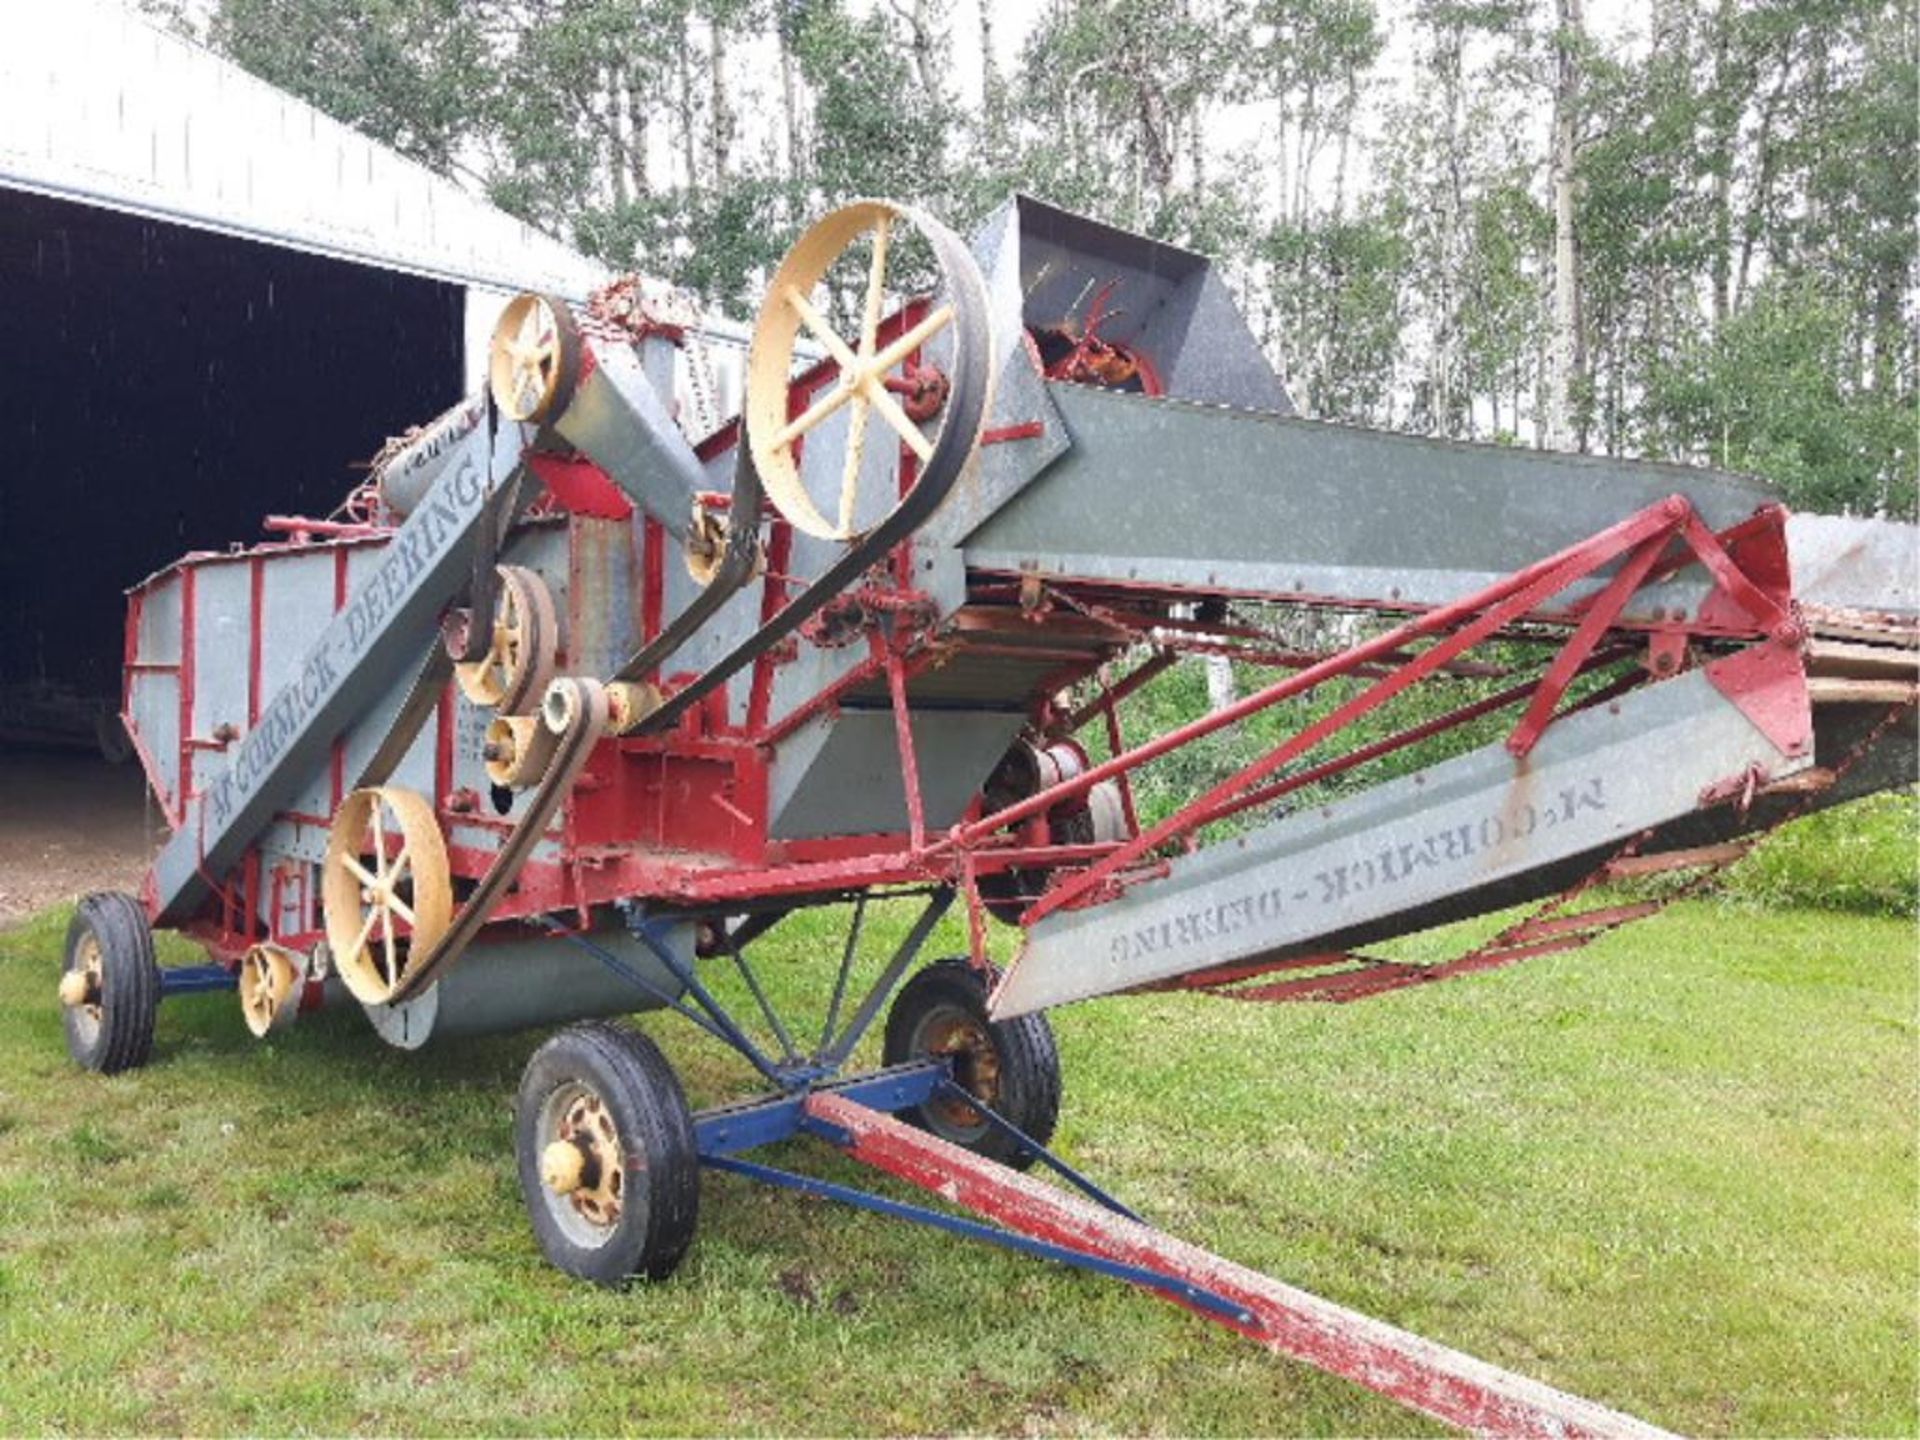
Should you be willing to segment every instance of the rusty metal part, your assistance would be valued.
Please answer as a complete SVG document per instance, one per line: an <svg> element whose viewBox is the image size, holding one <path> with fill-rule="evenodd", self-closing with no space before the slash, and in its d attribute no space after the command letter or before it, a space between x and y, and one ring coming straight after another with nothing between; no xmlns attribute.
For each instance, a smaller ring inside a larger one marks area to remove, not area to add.
<svg viewBox="0 0 1920 1440"><path fill-rule="evenodd" d="M689 574L703 587L710 586L720 573L727 553L728 519L695 502L693 522L683 554Z"/></svg>
<svg viewBox="0 0 1920 1440"><path fill-rule="evenodd" d="M454 672L464 695L476 705L488 706L505 715L529 714L552 678L559 644L559 623L551 592L538 574L523 567L502 565L497 570L500 583L493 615L491 640L482 659L457 665Z"/></svg>
<svg viewBox="0 0 1920 1440"><path fill-rule="evenodd" d="M630 344L658 336L677 346L684 346L689 331L695 328L700 320L696 303L686 293L668 288L639 274L622 275L588 296L586 314L590 329L616 336Z"/></svg>
<svg viewBox="0 0 1920 1440"><path fill-rule="evenodd" d="M625 1164L624 1149L615 1122L605 1102L595 1093L584 1088L568 1102L561 1122L560 1139L549 1145L543 1155L543 1176L557 1193L568 1195L575 1210L593 1225L609 1228L618 1223L621 1214ZM550 1172L546 1159L555 1146L565 1146L581 1159L578 1176L565 1166ZM553 1185L555 1179L571 1180L571 1185Z"/></svg>
<svg viewBox="0 0 1920 1440"><path fill-rule="evenodd" d="M592 1086L576 1078L558 1087L543 1103L538 1121L539 1170L552 1216L569 1239L585 1248L606 1244L620 1222L626 1205L627 1149L608 1103Z"/></svg>
<svg viewBox="0 0 1920 1440"><path fill-rule="evenodd" d="M902 397L902 407L908 417L918 423L930 422L945 404L951 389L951 383L944 371L930 363L909 367L903 375L883 377L882 383L889 391Z"/></svg>
<svg viewBox="0 0 1920 1440"><path fill-rule="evenodd" d="M417 793L394 785L356 789L344 799L333 821L323 870L322 897L326 932L337 970L351 993L365 1004L379 1004L394 998L423 955L433 950L448 932L452 914L452 887L445 842L430 803Z"/></svg>
<svg viewBox="0 0 1920 1440"><path fill-rule="evenodd" d="M989 1107L997 1106L1000 1096L1001 1058L984 1019L953 1009L941 1009L930 1015L915 1038L915 1053L947 1060L951 1065L956 1083L965 1092ZM964 1129L983 1124L979 1111L958 1097L942 1096L930 1100L925 1107L954 1129Z"/></svg>
<svg viewBox="0 0 1920 1440"><path fill-rule="evenodd" d="M563 412L579 375L581 346L577 328L565 303L553 297L526 292L509 301L496 324L489 348L489 389L502 414L515 421L539 423Z"/></svg>
<svg viewBox="0 0 1920 1440"><path fill-rule="evenodd" d="M241 962L236 989L247 1029L259 1039L291 1025L298 1015L305 976L305 967L300 957L281 946L263 942L250 947Z"/></svg>
<svg viewBox="0 0 1920 1440"><path fill-rule="evenodd" d="M1880 643L1835 639L1814 635L1804 648L1809 675L1822 676L1846 676L1858 678L1905 678L1911 680L1920 668L1920 652L1897 640L1889 639Z"/></svg>
<svg viewBox="0 0 1920 1440"><path fill-rule="evenodd" d="M1832 704L1869 704L1900 705L1912 703L1920 689L1912 679L1862 678L1825 675L1810 677L1807 682L1809 696L1815 705Z"/></svg>
<svg viewBox="0 0 1920 1440"><path fill-rule="evenodd" d="M644 682L626 681L614 681L605 686L608 707L609 727L612 733L624 735L634 730L663 703L663 697L658 687Z"/></svg>

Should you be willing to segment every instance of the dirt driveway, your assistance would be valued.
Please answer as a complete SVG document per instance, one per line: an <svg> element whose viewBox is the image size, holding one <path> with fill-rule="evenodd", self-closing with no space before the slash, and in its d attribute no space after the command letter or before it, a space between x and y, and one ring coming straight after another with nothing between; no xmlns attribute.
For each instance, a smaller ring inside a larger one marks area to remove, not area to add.
<svg viewBox="0 0 1920 1440"><path fill-rule="evenodd" d="M16 749L0 752L0 929L43 909L100 888L136 891L146 865L166 833L158 809L150 804L142 772L137 763L114 767L88 754Z"/></svg>

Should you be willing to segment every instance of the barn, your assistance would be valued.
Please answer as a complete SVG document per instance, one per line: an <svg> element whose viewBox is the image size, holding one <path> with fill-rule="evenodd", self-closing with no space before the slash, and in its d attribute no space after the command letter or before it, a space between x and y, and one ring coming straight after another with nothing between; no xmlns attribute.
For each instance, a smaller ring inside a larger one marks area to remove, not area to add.
<svg viewBox="0 0 1920 1440"><path fill-rule="evenodd" d="M0 471L0 739L115 741L124 590L183 552L259 537L270 514L327 515L387 438L437 414L476 383L485 339L506 296L528 288L580 299L605 278L598 264L207 51L107 2L70 0L12 16L0 64L0 410L13 457Z"/></svg>

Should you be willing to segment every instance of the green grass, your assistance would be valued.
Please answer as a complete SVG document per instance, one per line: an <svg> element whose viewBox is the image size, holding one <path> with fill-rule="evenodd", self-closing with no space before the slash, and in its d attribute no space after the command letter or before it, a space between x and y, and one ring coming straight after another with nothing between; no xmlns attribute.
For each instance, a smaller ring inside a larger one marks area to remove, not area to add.
<svg viewBox="0 0 1920 1440"><path fill-rule="evenodd" d="M1781 829L1725 876L1724 892L1731 898L1758 906L1798 905L1868 914L1911 915L1917 881L1920 877L1920 793L1910 788L1877 793L1842 806L1814 813Z"/></svg>
<svg viewBox="0 0 1920 1440"><path fill-rule="evenodd" d="M65 915L48 915L0 940L0 1432L604 1432L1409 1433L1424 1427L1384 1400L1266 1352L1123 1286L723 1177L709 1177L693 1257L672 1282L614 1295L572 1284L539 1261L512 1178L509 1104L533 1037L500 1038L406 1056L383 1048L353 1012L317 1017L264 1045L247 1036L229 996L194 997L165 1006L152 1068L106 1081L69 1068L51 992ZM1578 953L1349 1007L1257 1006L1187 996L1095 1002L1056 1015L1068 1081L1061 1148L1167 1228L1327 1297L1678 1430L1719 1434L1916 1433L1919 1276L1915 931L1904 919L1688 904ZM681 1023L649 1019L701 1104L739 1089L741 1068ZM778 987L799 994L832 966L825 928L798 923L767 948ZM853 1167L795 1145L772 1158L848 1179Z"/></svg>

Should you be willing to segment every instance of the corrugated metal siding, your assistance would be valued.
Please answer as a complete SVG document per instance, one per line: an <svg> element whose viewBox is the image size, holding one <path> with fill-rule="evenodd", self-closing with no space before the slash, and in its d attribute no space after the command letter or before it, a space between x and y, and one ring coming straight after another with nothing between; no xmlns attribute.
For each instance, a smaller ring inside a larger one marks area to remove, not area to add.
<svg viewBox="0 0 1920 1440"><path fill-rule="evenodd" d="M104 0L6 1L0 5L0 185L34 190L433 277L501 290L546 289L579 300L607 277L602 267L434 174L211 54Z"/></svg>

